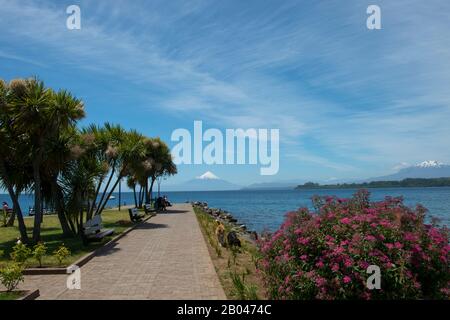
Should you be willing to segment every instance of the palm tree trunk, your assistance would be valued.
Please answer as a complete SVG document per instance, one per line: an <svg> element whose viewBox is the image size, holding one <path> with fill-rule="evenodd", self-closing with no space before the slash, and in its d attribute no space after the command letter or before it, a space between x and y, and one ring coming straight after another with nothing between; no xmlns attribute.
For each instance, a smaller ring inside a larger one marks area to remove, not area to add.
<svg viewBox="0 0 450 320"><path fill-rule="evenodd" d="M19 190L15 191L13 186L10 181L9 176L5 167L5 163L2 161L0 161L0 170L3 174L2 179L6 187L7 187L8 193L13 203L13 211L17 216L18 220L19 230L21 237L22 242L28 244L29 240L27 232L22 213L20 205L18 199L19 194Z"/></svg>
<svg viewBox="0 0 450 320"><path fill-rule="evenodd" d="M97 187L95 193L92 203L92 205L93 206L89 207L87 214L87 219L91 219L94 212L95 207L97 198L100 191L101 186L104 180L104 178L103 178L101 179L100 179Z"/></svg>
<svg viewBox="0 0 450 320"><path fill-rule="evenodd" d="M40 161L34 159L33 163L33 167L34 189L34 207L35 215L33 231L33 242L36 243L40 242L41 225L43 218L41 203L42 204L41 188L40 165Z"/></svg>
<svg viewBox="0 0 450 320"><path fill-rule="evenodd" d="M95 215L98 215L99 213L99 208L100 208L102 203L104 200L105 195L108 193L108 189L114 175L115 171L114 166L113 169L104 190L102 194L102 196L98 204L97 211L96 209ZM106 201L108 201L110 194L106 199ZM115 163L112 164L115 165Z"/></svg>
<svg viewBox="0 0 450 320"><path fill-rule="evenodd" d="M133 185L133 191L135 206L136 207L138 206L136 192L136 187L137 186Z"/></svg>
<svg viewBox="0 0 450 320"><path fill-rule="evenodd" d="M152 195L154 183L156 181L156 177L152 176L151 179L150 194L150 201L152 201Z"/></svg>
<svg viewBox="0 0 450 320"><path fill-rule="evenodd" d="M142 208L144 199L144 188L141 184L140 188L139 197L139 208Z"/></svg>
<svg viewBox="0 0 450 320"><path fill-rule="evenodd" d="M145 204L149 204L149 192L148 183L148 179L146 179L145 186Z"/></svg>
<svg viewBox="0 0 450 320"><path fill-rule="evenodd" d="M74 234L72 232L69 226L65 213L63 201L62 197L63 197L61 190L56 181L56 177L53 177L52 182L52 191L56 208L58 218L63 232L63 236L66 237L73 237Z"/></svg>
<svg viewBox="0 0 450 320"><path fill-rule="evenodd" d="M16 205L13 200L13 210L6 224L6 227L10 227L14 226L16 215L17 210L20 210L20 205L17 209L16 206Z"/></svg>
<svg viewBox="0 0 450 320"><path fill-rule="evenodd" d="M29 239L24 221L23 216L20 205L18 199L18 192L15 192L11 185L9 183L7 187L8 188L8 192L10 196L13 203L13 209L17 217L20 235L21 235L21 241L26 244L30 243Z"/></svg>
<svg viewBox="0 0 450 320"><path fill-rule="evenodd" d="M26 226L24 222L23 216L18 199L15 195L12 200L13 202L13 206L14 210L16 213L19 227L19 231L21 236L21 239L23 243L27 244L30 242L28 236L26 229Z"/></svg>
<svg viewBox="0 0 450 320"><path fill-rule="evenodd" d="M16 207L15 209L13 204L13 210L10 216L7 221L6 226L8 227L12 227L14 224L16 216Z"/></svg>
<svg viewBox="0 0 450 320"><path fill-rule="evenodd" d="M82 230L83 224L84 215L83 212L84 212L82 208L80 210L80 219L79 230Z"/></svg>
<svg viewBox="0 0 450 320"><path fill-rule="evenodd" d="M105 200L103 202L102 207L101 205L100 210L97 211L96 214L97 215L101 214L105 207L108 200L116 188L123 177L124 176L120 175L114 184Z"/></svg>
<svg viewBox="0 0 450 320"><path fill-rule="evenodd" d="M69 217L68 220L68 222L73 234L78 234L78 230L73 221L72 218Z"/></svg>

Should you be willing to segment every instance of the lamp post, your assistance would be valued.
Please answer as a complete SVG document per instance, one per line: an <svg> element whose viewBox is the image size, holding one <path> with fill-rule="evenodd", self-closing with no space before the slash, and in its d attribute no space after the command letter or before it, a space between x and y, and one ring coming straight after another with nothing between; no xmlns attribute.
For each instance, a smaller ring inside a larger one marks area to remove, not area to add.
<svg viewBox="0 0 450 320"><path fill-rule="evenodd" d="M160 187L162 180L166 180L165 176L164 178L160 176L160 177L157 178L158 188L158 197L160 197Z"/></svg>
<svg viewBox="0 0 450 320"><path fill-rule="evenodd" d="M120 179L119 184L119 204L118 208L120 212L121 210L121 183L122 179Z"/></svg>

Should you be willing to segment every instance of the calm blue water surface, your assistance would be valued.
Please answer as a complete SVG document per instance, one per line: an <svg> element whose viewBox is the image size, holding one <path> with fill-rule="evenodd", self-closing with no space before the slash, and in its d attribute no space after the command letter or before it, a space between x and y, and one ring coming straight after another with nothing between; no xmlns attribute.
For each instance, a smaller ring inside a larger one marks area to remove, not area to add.
<svg viewBox="0 0 450 320"><path fill-rule="evenodd" d="M356 190L329 189L325 190L300 190L252 191L248 190L230 191L184 192L164 192L174 204L189 201L203 201L208 203L210 207L221 208L230 212L241 222L246 225L252 230L261 231L267 229L272 231L277 229L283 221L285 213L305 206L311 208L311 196L316 195L335 195L342 198L350 197ZM384 189L370 189L373 200L381 200L386 196L403 196L407 205L414 206L419 203L425 206L429 211L428 217L438 217L444 225L450 226L450 188L388 188ZM33 196L24 194L20 199L22 210L27 213L29 208L33 206ZM133 193L122 193L122 204L134 204ZM118 193L115 193L116 199L108 202L110 206L118 206ZM0 194L0 201L6 201L11 205L8 195Z"/></svg>

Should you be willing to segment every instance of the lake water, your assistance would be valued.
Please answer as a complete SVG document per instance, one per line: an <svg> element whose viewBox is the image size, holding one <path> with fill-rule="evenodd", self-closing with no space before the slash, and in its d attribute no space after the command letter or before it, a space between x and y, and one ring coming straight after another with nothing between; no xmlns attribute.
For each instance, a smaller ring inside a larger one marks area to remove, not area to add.
<svg viewBox="0 0 450 320"><path fill-rule="evenodd" d="M164 192L174 204L189 201L203 201L208 203L210 207L220 208L231 212L239 221L247 225L249 229L260 232L266 229L273 231L277 229L283 221L285 213L305 206L311 208L311 196L316 195L335 195L342 198L350 197L356 190L348 189L306 190L298 190L252 191L248 190L230 191L184 192ZM429 210L428 219L432 216L440 219L443 224L450 226L450 188L388 188L384 189L370 189L372 200L381 200L386 196L403 196L407 205L414 206L419 203L425 206ZM33 195L23 195L20 199L22 209L26 214L33 205ZM122 193L122 204L134 204L133 193ZM116 199L108 202L109 206L118 206L118 194L114 193ZM0 194L0 201L6 201L11 205L8 195Z"/></svg>

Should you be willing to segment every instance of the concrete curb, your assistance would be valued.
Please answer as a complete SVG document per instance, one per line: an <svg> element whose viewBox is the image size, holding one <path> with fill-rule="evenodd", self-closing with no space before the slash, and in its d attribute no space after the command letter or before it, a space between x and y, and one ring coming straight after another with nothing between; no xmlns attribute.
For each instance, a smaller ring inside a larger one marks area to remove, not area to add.
<svg viewBox="0 0 450 320"><path fill-rule="evenodd" d="M16 300L35 300L40 296L40 292L37 288L36 290L29 290L26 295Z"/></svg>

